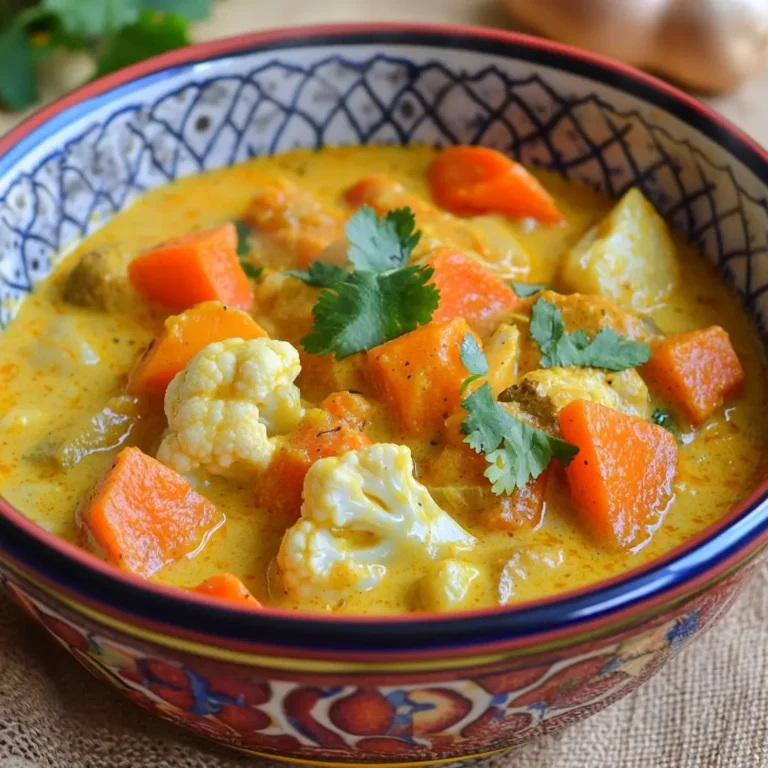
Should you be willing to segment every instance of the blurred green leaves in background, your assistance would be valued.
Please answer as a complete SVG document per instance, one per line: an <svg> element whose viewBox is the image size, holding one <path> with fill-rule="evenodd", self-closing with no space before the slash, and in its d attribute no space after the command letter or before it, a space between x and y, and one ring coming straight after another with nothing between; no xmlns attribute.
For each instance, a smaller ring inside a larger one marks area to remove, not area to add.
<svg viewBox="0 0 768 768"><path fill-rule="evenodd" d="M0 0L0 107L17 111L33 104L39 99L36 70L39 63L58 49L86 52L93 57L96 67L95 76L103 75L157 54L183 46L189 42L188 23L207 18L211 9L211 0L31 0Z"/></svg>

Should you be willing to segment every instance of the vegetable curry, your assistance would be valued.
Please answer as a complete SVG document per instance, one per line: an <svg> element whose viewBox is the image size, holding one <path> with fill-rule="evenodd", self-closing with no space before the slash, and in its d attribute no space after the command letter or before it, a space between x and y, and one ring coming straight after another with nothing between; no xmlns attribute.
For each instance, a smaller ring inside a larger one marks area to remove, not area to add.
<svg viewBox="0 0 768 768"><path fill-rule="evenodd" d="M764 471L765 380L758 341L735 296L692 248L678 239L638 189L615 201L546 173L532 173L492 149L356 147L291 152L208 173L152 191L70 253L24 303L0 339L0 494L33 521L124 570L179 588L192 589L256 611L268 605L302 610L376 614L471 609L550 596L613 576L658 557L715 521L757 484Z"/></svg>

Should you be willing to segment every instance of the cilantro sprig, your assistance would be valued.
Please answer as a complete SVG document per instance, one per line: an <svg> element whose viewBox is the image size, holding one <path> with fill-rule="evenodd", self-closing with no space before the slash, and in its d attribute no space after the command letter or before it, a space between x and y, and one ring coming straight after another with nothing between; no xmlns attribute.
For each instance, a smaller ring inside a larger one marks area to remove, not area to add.
<svg viewBox="0 0 768 768"><path fill-rule="evenodd" d="M263 272L263 267L254 265L250 259L251 247L250 241L251 227L243 221L237 220L233 222L237 233L237 248L236 252L241 266L247 277L253 280L257 280Z"/></svg>
<svg viewBox="0 0 768 768"><path fill-rule="evenodd" d="M212 9L210 0L83 0L35 0L24 2L4 2L0 0L0 106L13 110L21 110L39 99L36 74L37 65L55 51L61 49L84 51L93 58L96 76L103 75L156 54L189 44L188 23L206 18Z"/></svg>
<svg viewBox="0 0 768 768"><path fill-rule="evenodd" d="M348 257L355 270L348 272L336 266L313 262L306 271L294 270L287 273L310 284L324 287L313 310L315 320L311 332L300 341L307 352L315 354L334 354L339 359L371 348L398 337L430 321L439 301L439 290L429 282L434 269L417 265L405 266L421 234L415 230L415 219L410 209L406 208L391 211L381 218L370 208L363 206L347 221L346 234L349 242Z"/></svg>
<svg viewBox="0 0 768 768"><path fill-rule="evenodd" d="M532 284L513 281L508 281L508 283L514 290L518 297L522 298L526 298L544 290L548 290L551 286L544 284Z"/></svg>
<svg viewBox="0 0 768 768"><path fill-rule="evenodd" d="M496 401L489 383L486 382L462 401L461 405L469 413L462 423L462 430L466 435L465 442L477 453L484 454L489 465L484 474L492 482L492 491L498 495L512 493L515 489L524 487L530 479L538 477L554 457L567 466L578 451L577 447L517 419ZM462 390L472 381L487 373L488 367L487 360L472 336L467 335L461 344L460 351L461 359L470 376L464 383Z"/></svg>
<svg viewBox="0 0 768 768"><path fill-rule="evenodd" d="M560 367L571 366L600 368L613 371L618 371L639 366L648 361L651 355L651 349L644 344L629 339L608 328L602 328L594 338L590 341L582 329L572 333L566 332L561 311L556 305L540 297L533 306L530 327L530 333L542 352L541 363L542 367Z"/></svg>

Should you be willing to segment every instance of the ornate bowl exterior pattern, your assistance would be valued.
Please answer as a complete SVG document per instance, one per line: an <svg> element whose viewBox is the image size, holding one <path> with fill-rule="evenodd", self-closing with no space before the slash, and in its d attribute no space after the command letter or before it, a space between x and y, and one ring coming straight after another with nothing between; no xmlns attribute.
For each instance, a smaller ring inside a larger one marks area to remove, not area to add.
<svg viewBox="0 0 768 768"><path fill-rule="evenodd" d="M367 143L482 143L616 196L638 185L675 227L696 244L739 292L761 331L768 308L768 208L765 200L768 166L760 151L726 125L703 115L681 96L643 76L558 47L510 35L417 28L350 28L255 36L190 50L159 70L152 63L118 76L110 90L88 90L30 129L0 157L0 327L11 319L20 299L50 272L56 257L147 190L184 176L296 147ZM724 555L718 572L700 574L675 592L626 613L611 625L575 624L548 642L512 644L501 631L493 639L493 653L437 636L432 641L437 663L426 665L401 642L402 664L379 663L373 649L355 670L319 649L295 666L296 651L251 653L209 626L175 631L173 616L147 621L77 584L59 584L44 572L45 544L21 551L0 508L0 585L87 668L147 709L203 735L254 753L315 764L382 765L446 763L511 747L595 713L638 686L726 611L765 552L766 524Z"/></svg>

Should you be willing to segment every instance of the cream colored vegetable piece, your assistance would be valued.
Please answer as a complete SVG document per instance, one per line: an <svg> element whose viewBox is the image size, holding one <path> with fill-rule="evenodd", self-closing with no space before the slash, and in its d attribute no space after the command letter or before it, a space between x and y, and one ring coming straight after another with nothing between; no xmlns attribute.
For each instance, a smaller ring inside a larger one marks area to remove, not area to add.
<svg viewBox="0 0 768 768"><path fill-rule="evenodd" d="M768 3L761 0L506 0L506 6L518 19L544 35L657 72L686 86L708 92L727 91L761 70L768 59Z"/></svg>
<svg viewBox="0 0 768 768"><path fill-rule="evenodd" d="M600 294L617 302L620 306L637 311L648 311L658 306L671 292L678 278L679 267L674 245L666 223L638 189L630 189L615 206L608 216L585 234L566 256L561 266L560 278L566 289L586 294Z"/></svg>

